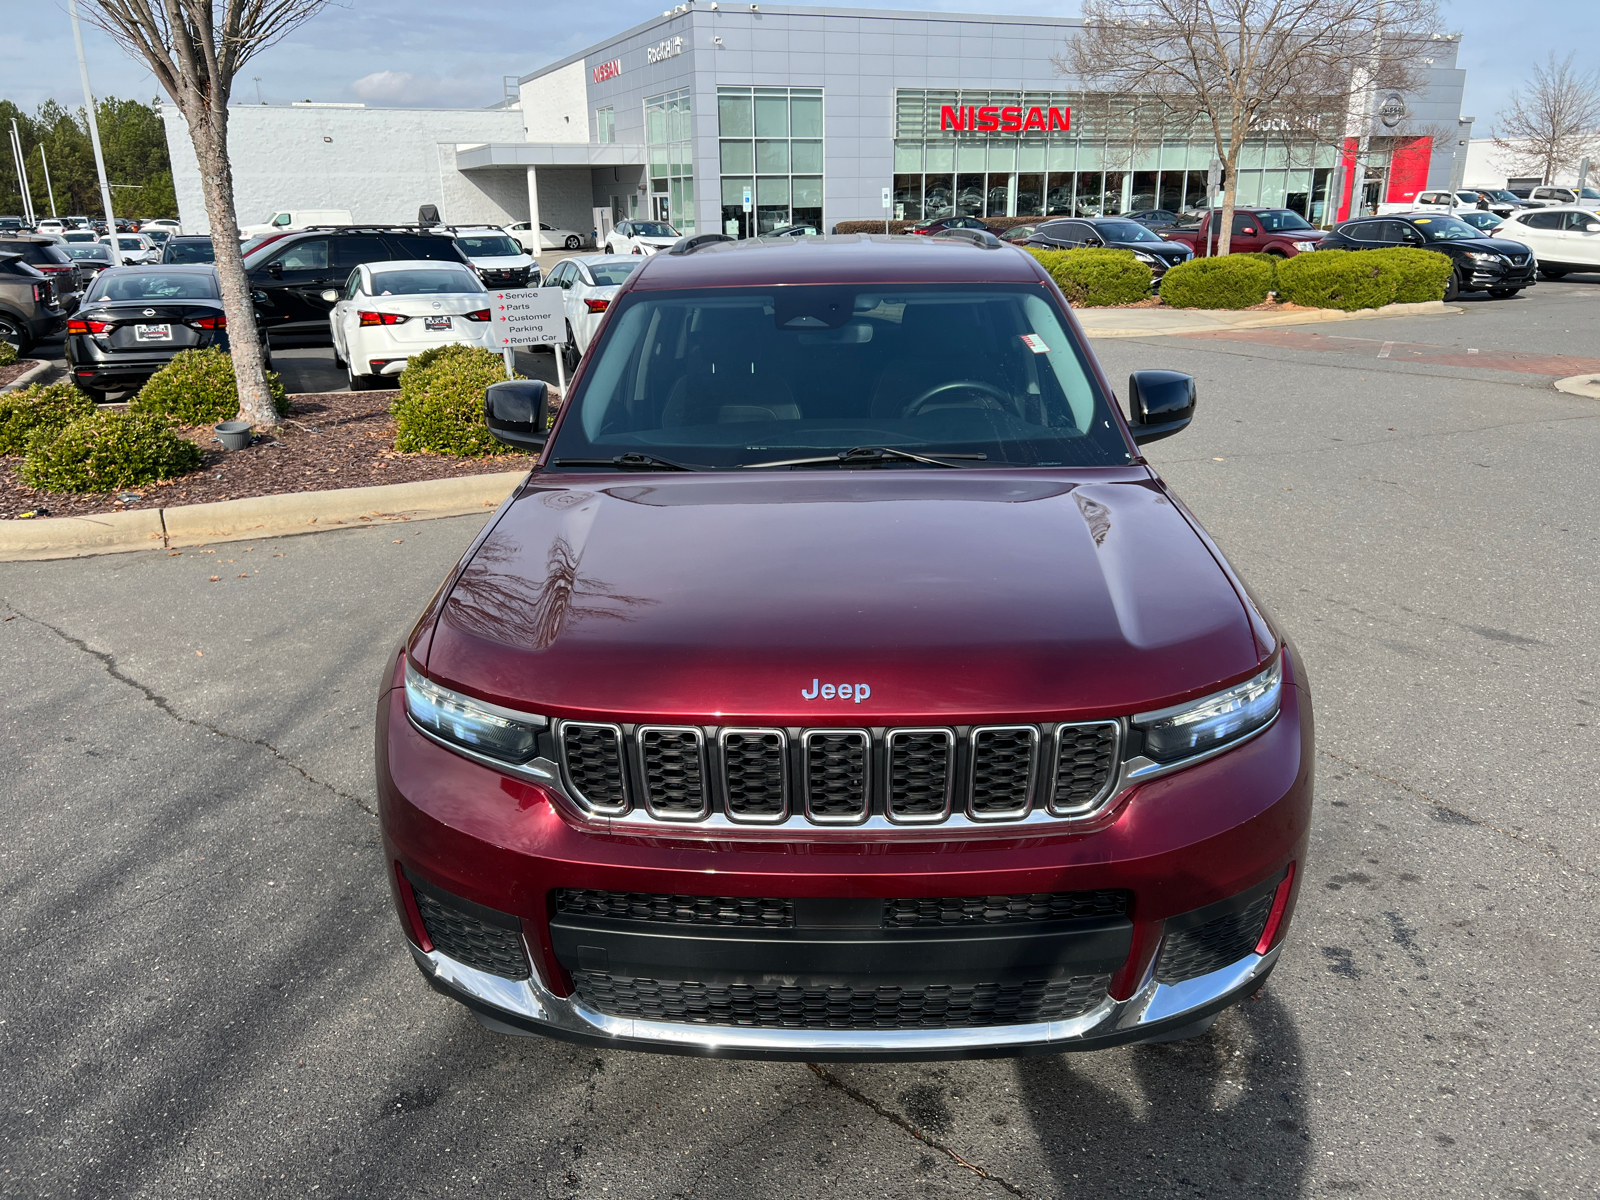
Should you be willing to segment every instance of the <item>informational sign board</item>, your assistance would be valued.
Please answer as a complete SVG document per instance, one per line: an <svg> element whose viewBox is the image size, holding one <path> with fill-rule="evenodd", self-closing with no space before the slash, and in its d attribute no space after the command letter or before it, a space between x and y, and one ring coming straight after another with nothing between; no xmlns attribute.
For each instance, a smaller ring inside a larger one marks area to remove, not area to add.
<svg viewBox="0 0 1600 1200"><path fill-rule="evenodd" d="M565 343L564 292L559 286L533 289L497 290L490 292L490 310L495 346L502 350L513 347Z"/></svg>
<svg viewBox="0 0 1600 1200"><path fill-rule="evenodd" d="M744 186L742 196L743 211L747 213L752 212L752 193L750 187Z"/></svg>
<svg viewBox="0 0 1600 1200"><path fill-rule="evenodd" d="M891 189L887 187L882 189L882 206L886 211L892 207L892 202Z"/></svg>

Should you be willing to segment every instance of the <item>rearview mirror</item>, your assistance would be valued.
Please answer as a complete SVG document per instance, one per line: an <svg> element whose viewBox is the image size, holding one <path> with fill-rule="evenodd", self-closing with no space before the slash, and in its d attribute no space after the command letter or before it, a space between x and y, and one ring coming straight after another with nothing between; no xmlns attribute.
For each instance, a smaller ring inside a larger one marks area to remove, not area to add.
<svg viewBox="0 0 1600 1200"><path fill-rule="evenodd" d="M511 446L526 450L537 450L543 447L547 439L548 409L548 389L544 381L515 380L492 384L485 390L485 423L495 438Z"/></svg>
<svg viewBox="0 0 1600 1200"><path fill-rule="evenodd" d="M1134 371L1129 377L1128 394L1128 421L1134 441L1140 445L1174 435L1187 427L1192 421L1196 405L1196 386L1192 376L1167 370Z"/></svg>

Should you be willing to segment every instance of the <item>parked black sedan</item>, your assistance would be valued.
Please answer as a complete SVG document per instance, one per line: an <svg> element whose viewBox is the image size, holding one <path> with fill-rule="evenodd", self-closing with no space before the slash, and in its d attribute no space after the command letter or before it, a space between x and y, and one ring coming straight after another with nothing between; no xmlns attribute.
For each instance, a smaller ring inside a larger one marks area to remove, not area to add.
<svg viewBox="0 0 1600 1200"><path fill-rule="evenodd" d="M101 272L67 324L66 355L75 383L91 395L138 387L180 351L206 347L230 349L217 276L210 265L115 267Z"/></svg>
<svg viewBox="0 0 1600 1200"><path fill-rule="evenodd" d="M1037 228L1024 244L1039 249L1075 249L1085 247L1101 247L1129 250L1152 270L1153 287L1157 287L1168 269L1193 257L1193 251L1186 245L1165 240L1143 224L1121 217L1054 219Z"/></svg>
<svg viewBox="0 0 1600 1200"><path fill-rule="evenodd" d="M1342 223L1322 239L1319 249L1365 250L1409 245L1446 254L1454 260L1455 269L1447 284L1444 300L1453 300L1462 292L1486 292L1494 298L1509 298L1524 288L1535 286L1536 258L1528 246L1520 242L1493 237L1454 216L1441 213L1424 212L1358 219Z"/></svg>
<svg viewBox="0 0 1600 1200"><path fill-rule="evenodd" d="M215 252L212 240L209 236L189 235L178 235L169 238L163 246L162 264L190 264L211 263L215 261Z"/></svg>

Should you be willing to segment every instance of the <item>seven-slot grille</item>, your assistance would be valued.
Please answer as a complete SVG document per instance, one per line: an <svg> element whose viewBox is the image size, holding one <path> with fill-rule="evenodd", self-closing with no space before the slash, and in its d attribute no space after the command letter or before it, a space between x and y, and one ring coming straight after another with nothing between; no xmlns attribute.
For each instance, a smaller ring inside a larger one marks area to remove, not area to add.
<svg viewBox="0 0 1600 1200"><path fill-rule="evenodd" d="M873 729L798 729L640 725L563 721L555 737L570 796L595 815L645 817L664 822L694 822L714 817L732 824L780 825L798 816L813 825L855 826L874 820L902 825L936 825L953 819L989 823L1020 821L1041 812L1063 818L1094 814L1110 795L1121 763L1122 727L1116 720L1080 724Z"/></svg>

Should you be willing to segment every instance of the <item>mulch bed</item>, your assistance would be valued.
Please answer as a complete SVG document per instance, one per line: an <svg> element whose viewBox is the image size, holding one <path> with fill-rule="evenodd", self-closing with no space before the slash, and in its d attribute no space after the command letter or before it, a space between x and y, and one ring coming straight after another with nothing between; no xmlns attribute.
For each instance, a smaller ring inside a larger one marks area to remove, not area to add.
<svg viewBox="0 0 1600 1200"><path fill-rule="evenodd" d="M21 458L0 456L0 519L14 519L30 513L38 517L79 515L192 504L267 495L365 486L530 469L534 456L514 453L473 458L428 454L401 454L394 450L395 422L388 409L397 393L393 391L293 395L288 419L269 435L243 451L225 452L215 442L210 426L178 431L201 447L204 457L203 468L184 477L115 494L70 495L36 491L25 486L18 476Z"/></svg>
<svg viewBox="0 0 1600 1200"><path fill-rule="evenodd" d="M12 382L24 373L39 365L39 360L34 360L23 358L14 363L6 365L0 365L0 388Z"/></svg>

